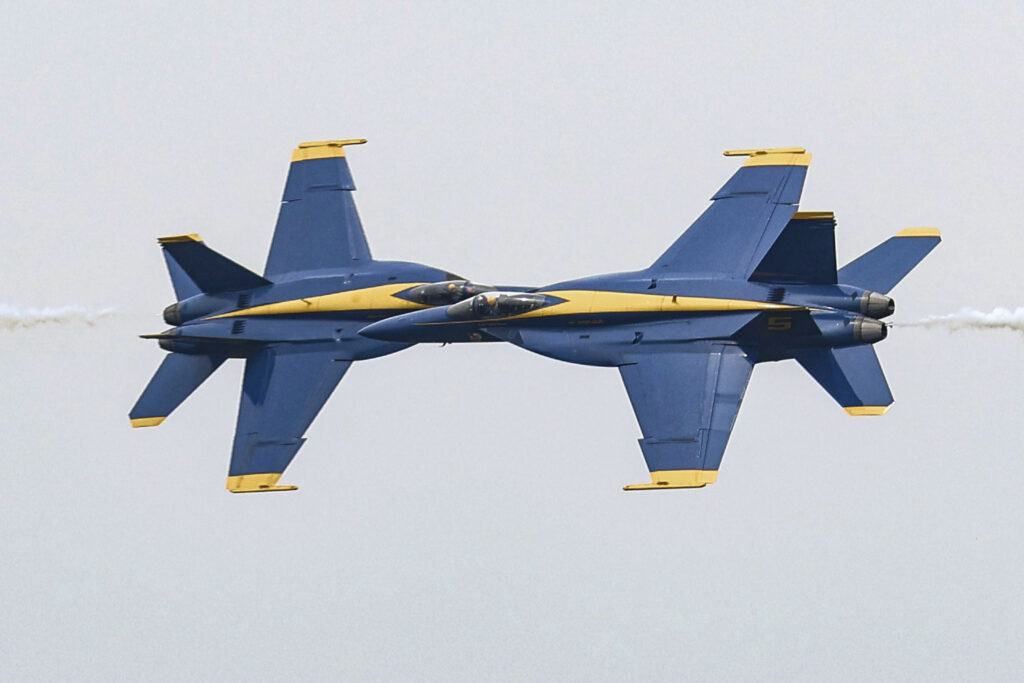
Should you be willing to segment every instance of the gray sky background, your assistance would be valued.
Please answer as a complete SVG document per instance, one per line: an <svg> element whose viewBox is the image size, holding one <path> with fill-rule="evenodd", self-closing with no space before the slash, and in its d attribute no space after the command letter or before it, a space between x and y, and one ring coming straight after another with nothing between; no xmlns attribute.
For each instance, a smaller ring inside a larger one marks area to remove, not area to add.
<svg viewBox="0 0 1024 683"><path fill-rule="evenodd" d="M309 441L284 478L299 493L232 497L223 488L243 366L231 362L158 429L130 430L126 414L163 354L135 334L158 331L172 294L155 237L199 231L212 247L258 271L265 261L291 149L302 140L366 136L371 143L349 151L361 213L375 257L421 261L488 282L534 284L646 266L694 219L737 165L722 149L803 145L815 155L801 208L837 212L839 262L846 262L904 227L940 226L944 243L896 290L897 320L1022 303L1020 283L1024 4L1006 1L945 10L930 3L618 3L238 3L10 3L0 24L0 228L3 238L0 302L25 306L116 306L121 315L99 322L1 332L0 435L6 481L0 503L0 680L168 680L1014 680L1024 666L1024 514L1019 402L1024 340L1012 332L958 333L898 327L878 349L897 402L884 419L851 419L794 363L758 365L716 484L698 491L623 493L621 485L647 480L634 418L616 371L563 364L502 345L423 347L354 366L309 433Z"/></svg>

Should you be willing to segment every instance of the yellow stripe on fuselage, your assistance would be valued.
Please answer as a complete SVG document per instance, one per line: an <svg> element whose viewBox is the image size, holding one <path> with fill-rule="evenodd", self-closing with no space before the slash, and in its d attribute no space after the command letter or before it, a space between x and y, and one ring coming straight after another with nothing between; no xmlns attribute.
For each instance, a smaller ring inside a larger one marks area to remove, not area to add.
<svg viewBox="0 0 1024 683"><path fill-rule="evenodd" d="M803 307L782 304L736 299L664 295L586 290L542 291L541 294L565 299L565 302L501 319L519 319L584 314L664 312L670 313L740 311L755 310L803 309Z"/></svg>
<svg viewBox="0 0 1024 683"><path fill-rule="evenodd" d="M409 311L423 309L429 306L393 296L395 294L424 283L418 282L410 283L395 283L323 295L256 306L209 317L213 319L246 316L287 315L343 311L382 310L392 310Z"/></svg>

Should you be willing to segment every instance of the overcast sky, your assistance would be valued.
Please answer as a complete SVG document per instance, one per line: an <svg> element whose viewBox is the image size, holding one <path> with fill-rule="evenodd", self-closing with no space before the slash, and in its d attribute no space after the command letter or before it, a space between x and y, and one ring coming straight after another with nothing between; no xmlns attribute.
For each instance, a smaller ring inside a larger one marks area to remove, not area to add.
<svg viewBox="0 0 1024 683"><path fill-rule="evenodd" d="M877 348L897 402L885 418L850 418L793 362L757 366L716 484L701 490L624 493L621 485L648 480L635 420L616 371L563 364L504 345L422 347L354 366L308 433L309 440L281 482L301 486L297 493L234 497L223 490L243 364L230 362L158 429L130 430L127 413L164 353L135 335L162 330L160 311L174 299L155 237L197 231L212 247L258 271L265 261L292 147L307 139L367 137L370 144L349 150L361 215L375 257L419 261L479 280L532 285L649 265L699 213L739 163L720 154L731 147L805 146L814 156L800 208L835 211L840 264L906 227L939 226L945 242L895 290L898 322L972 307L1021 306L1024 4L988 1L949 11L933 3L673 3L146 3L12 3L0 23L0 232L0 304L118 308L119 315L98 321L1 332L0 450L6 482L0 493L0 680L658 680L1017 680L1024 665L1024 483L1019 404L1024 338L1011 332L959 333L899 327Z"/></svg>

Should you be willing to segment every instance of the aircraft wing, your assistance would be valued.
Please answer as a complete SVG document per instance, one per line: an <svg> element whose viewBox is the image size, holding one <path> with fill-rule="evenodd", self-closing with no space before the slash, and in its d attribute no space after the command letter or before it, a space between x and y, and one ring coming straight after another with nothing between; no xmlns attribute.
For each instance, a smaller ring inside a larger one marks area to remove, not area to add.
<svg viewBox="0 0 1024 683"><path fill-rule="evenodd" d="M636 357L636 362L619 368L644 438L639 441L651 475L651 483L626 486L625 490L700 487L715 481L721 460L753 368L753 360L737 345L694 341L685 352L655 353Z"/></svg>
<svg viewBox="0 0 1024 683"><path fill-rule="evenodd" d="M268 280L280 280L293 273L350 267L371 262L371 255L352 195L355 188L345 155L345 145L366 143L365 139L300 143L293 154L276 227L264 274Z"/></svg>
<svg viewBox="0 0 1024 683"><path fill-rule="evenodd" d="M651 267L652 271L684 272L725 277L750 277L789 222L797 208L811 155L801 148L726 151L727 156L749 155L749 159L712 198L713 203L669 248Z"/></svg>
<svg viewBox="0 0 1024 683"><path fill-rule="evenodd" d="M227 483L227 489L235 493L277 490L294 490L296 486L278 486L277 481L304 442L303 435L353 361L336 359L337 350L307 350L300 344L284 344L266 347L246 362L238 419Z"/></svg>

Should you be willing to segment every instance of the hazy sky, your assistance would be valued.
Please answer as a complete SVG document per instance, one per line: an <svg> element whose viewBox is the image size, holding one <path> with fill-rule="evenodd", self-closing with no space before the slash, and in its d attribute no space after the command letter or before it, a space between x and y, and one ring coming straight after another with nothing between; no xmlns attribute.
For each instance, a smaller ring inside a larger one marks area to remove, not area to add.
<svg viewBox="0 0 1024 683"><path fill-rule="evenodd" d="M127 413L164 353L135 335L162 330L161 309L174 300L155 237L197 231L214 248L258 271L266 258L291 149L302 140L367 137L370 144L349 150L361 215L375 257L419 261L484 281L540 285L577 276L645 267L694 219L737 165L722 149L802 145L814 154L801 208L836 211L841 264L905 227L939 226L944 243L895 290L898 322L959 309L1022 305L1021 155L1024 114L1024 4L998 1L942 10L937 3L593 3L149 3L42 3L9 3L0 22L0 229L3 239L0 304L117 308L120 314L97 321L1 332L0 451L7 481L0 494L0 680L138 680L625 681L1017 680L1024 665L1024 474L1019 404L1024 338L1011 332L961 333L898 327L878 349L897 402L884 419L850 418L793 362L757 366L716 484L701 490L624 493L621 485L647 480L636 422L616 371L557 363L506 345L423 347L354 366L309 432L309 441L281 482L300 485L297 493L234 497L223 489L243 365L230 362L158 429L130 430Z"/></svg>

